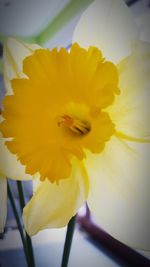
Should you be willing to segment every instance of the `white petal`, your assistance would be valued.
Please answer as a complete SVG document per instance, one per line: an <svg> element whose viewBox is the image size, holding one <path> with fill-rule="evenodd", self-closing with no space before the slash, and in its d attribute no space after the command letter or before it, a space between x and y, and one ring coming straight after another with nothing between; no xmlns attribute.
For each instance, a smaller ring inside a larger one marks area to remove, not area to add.
<svg viewBox="0 0 150 267"><path fill-rule="evenodd" d="M7 212L7 181L5 177L4 179L1 175L0 177L0 233L2 233L3 232L6 220Z"/></svg>
<svg viewBox="0 0 150 267"><path fill-rule="evenodd" d="M72 171L71 177L60 181L58 185L53 183L53 185L48 179L40 184L37 190L32 198L29 202L24 209L23 216L25 227L29 235L34 235L39 231L46 228L57 228L65 226L69 221L73 215L75 215L78 210L84 203L87 197L88 185L86 184L87 182L79 168L74 167Z"/></svg>
<svg viewBox="0 0 150 267"><path fill-rule="evenodd" d="M40 180L40 174L35 176L34 176L32 181L33 193L34 194L35 193L42 182Z"/></svg>
<svg viewBox="0 0 150 267"><path fill-rule="evenodd" d="M12 93L12 89L10 84L10 80L14 78L24 77L23 70L22 72L23 59L33 53L33 51L41 47L37 46L39 45L31 44L27 44L19 41L19 40L12 38L8 38L6 43L4 47L4 78L6 90L7 93L10 94Z"/></svg>
<svg viewBox="0 0 150 267"><path fill-rule="evenodd" d="M121 91L120 96L117 96L114 104L107 109L109 113L113 122L115 123L117 131L129 136L137 138L146 138L150 137L150 108L149 110L150 92L149 88L150 80L150 44L139 41L134 45L132 53L129 57L125 59L118 65L120 82L119 86Z"/></svg>
<svg viewBox="0 0 150 267"><path fill-rule="evenodd" d="M87 165L88 173L91 179L90 180L91 191L88 202L91 210L95 216L96 220L104 230L108 231L113 236L123 242L131 246L145 250L150 249L150 234L149 230L150 220L149 204L150 198L150 182L149 177L150 169L149 164L150 150L150 146L141 144L135 144L130 148L126 143L114 137L107 144L105 149L99 156L92 155L88 158ZM130 146L134 144L130 144Z"/></svg>
<svg viewBox="0 0 150 267"><path fill-rule="evenodd" d="M20 180L27 180L32 179L32 176L25 173L25 168L17 159L16 155L13 154L9 151L4 143L4 140L1 136L0 138L0 175L13 179Z"/></svg>
<svg viewBox="0 0 150 267"><path fill-rule="evenodd" d="M124 57L129 54L132 42L134 41L137 36L137 28L130 13L130 11L125 4L124 1L118 0L96 0L88 7L81 17L75 31L73 38L73 42L78 42L82 47L95 46L99 48L107 59L114 62L118 62Z"/></svg>

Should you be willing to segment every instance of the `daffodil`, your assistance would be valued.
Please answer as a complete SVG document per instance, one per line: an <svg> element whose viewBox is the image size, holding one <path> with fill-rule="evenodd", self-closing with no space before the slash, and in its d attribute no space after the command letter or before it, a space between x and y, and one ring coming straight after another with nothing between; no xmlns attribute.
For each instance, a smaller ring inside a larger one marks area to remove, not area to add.
<svg viewBox="0 0 150 267"><path fill-rule="evenodd" d="M149 90L148 84L149 78L148 70L149 66L149 45L142 42L135 42L136 35L134 25L132 26L130 15L122 2L116 0L112 1L97 1L92 4L83 15L75 31L74 42L69 52L64 48L52 50L34 47L11 39L7 43L5 60L6 68L5 73L6 85L8 92L3 101L2 121L0 128L3 135L2 141L7 145L3 146L11 156L15 155L18 166L25 168L24 173L31 175L37 175L37 179L33 179L36 184L35 193L25 208L23 216L25 227L28 233L32 235L45 228L62 227L66 225L70 219L86 201L95 217L102 227L117 238L128 244L146 249L149 245L148 235L149 231L148 221L149 217L148 210L149 191L148 168L149 114L146 102L148 98ZM123 40L122 46L116 39L121 36ZM23 52L23 56L18 57L18 49ZM3 164L0 163L0 168L4 172ZM91 32L89 25L93 26Z"/></svg>

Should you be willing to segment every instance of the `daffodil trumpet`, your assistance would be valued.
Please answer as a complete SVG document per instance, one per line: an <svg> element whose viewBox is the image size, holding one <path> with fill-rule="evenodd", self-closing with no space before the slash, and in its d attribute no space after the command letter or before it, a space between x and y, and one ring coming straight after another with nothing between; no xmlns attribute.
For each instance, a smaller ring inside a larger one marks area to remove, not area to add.
<svg viewBox="0 0 150 267"><path fill-rule="evenodd" d="M75 215L80 207L87 201L90 209L93 213L97 222L108 232L123 242L132 246L145 249L149 249L149 227L147 223L149 219L149 181L148 177L149 167L149 112L148 108L149 82L149 59L150 53L149 44L138 40L127 9L120 0L106 1L100 0L94 2L84 13L76 28L73 39L73 43L69 52L65 48L57 49L47 49L22 43L14 39L9 39L6 44L4 52L5 80L7 94L3 101L2 121L0 127L3 136L1 139L2 155L0 163L0 170L2 174L12 171L11 177L16 177L14 169L6 167L6 162L14 162L15 170L19 170L21 179L33 178L34 194L24 209L23 216L25 227L29 235L33 235L45 228L54 228L66 226L71 217ZM93 30L89 36L89 17L91 22ZM116 43L117 36L121 43ZM103 32L107 25L107 33ZM120 24L117 22L120 17ZM111 35L114 29L114 36Z"/></svg>

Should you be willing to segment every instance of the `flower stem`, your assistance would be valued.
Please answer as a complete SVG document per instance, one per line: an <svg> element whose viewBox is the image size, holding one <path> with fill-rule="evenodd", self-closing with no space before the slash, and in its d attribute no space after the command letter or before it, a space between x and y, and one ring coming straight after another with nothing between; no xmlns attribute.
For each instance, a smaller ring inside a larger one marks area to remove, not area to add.
<svg viewBox="0 0 150 267"><path fill-rule="evenodd" d="M16 221L18 226L18 230L19 230L21 238L23 245L24 251L28 265L30 267L30 263L29 259L27 246L26 241L23 230L22 226L18 213L14 199L13 195L10 188L9 184L7 181L8 196L13 210Z"/></svg>
<svg viewBox="0 0 150 267"><path fill-rule="evenodd" d="M71 247L73 236L75 225L76 220L76 216L74 216L69 222L67 229L66 237L64 247L63 255L62 260L61 267L67 267L70 253Z"/></svg>
<svg viewBox="0 0 150 267"><path fill-rule="evenodd" d="M30 265L31 263L30 267L35 267L35 263L34 256L33 252L32 241L29 235L26 232L26 239L28 251L30 260ZM23 188L22 183L21 181L17 181L17 185L19 196L21 210L23 211L23 209L25 205L25 200Z"/></svg>

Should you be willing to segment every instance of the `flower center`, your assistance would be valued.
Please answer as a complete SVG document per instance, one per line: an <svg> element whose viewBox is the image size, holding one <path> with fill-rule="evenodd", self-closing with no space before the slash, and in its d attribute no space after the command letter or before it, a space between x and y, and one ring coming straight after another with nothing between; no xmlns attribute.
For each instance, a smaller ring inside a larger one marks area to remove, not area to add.
<svg viewBox="0 0 150 267"><path fill-rule="evenodd" d="M80 119L74 118L68 115L63 115L62 117L61 115L58 121L58 126L64 126L69 129L73 132L79 135L85 135L90 132L91 128L91 126L89 122L88 121L84 121Z"/></svg>
<svg viewBox="0 0 150 267"><path fill-rule="evenodd" d="M58 116L57 125L62 128L65 129L69 130L69 131L77 136L84 136L88 134L91 130L91 119L89 115L89 112L90 110L88 106L84 104L74 103L76 102L70 102L65 106L61 112L62 113Z"/></svg>

